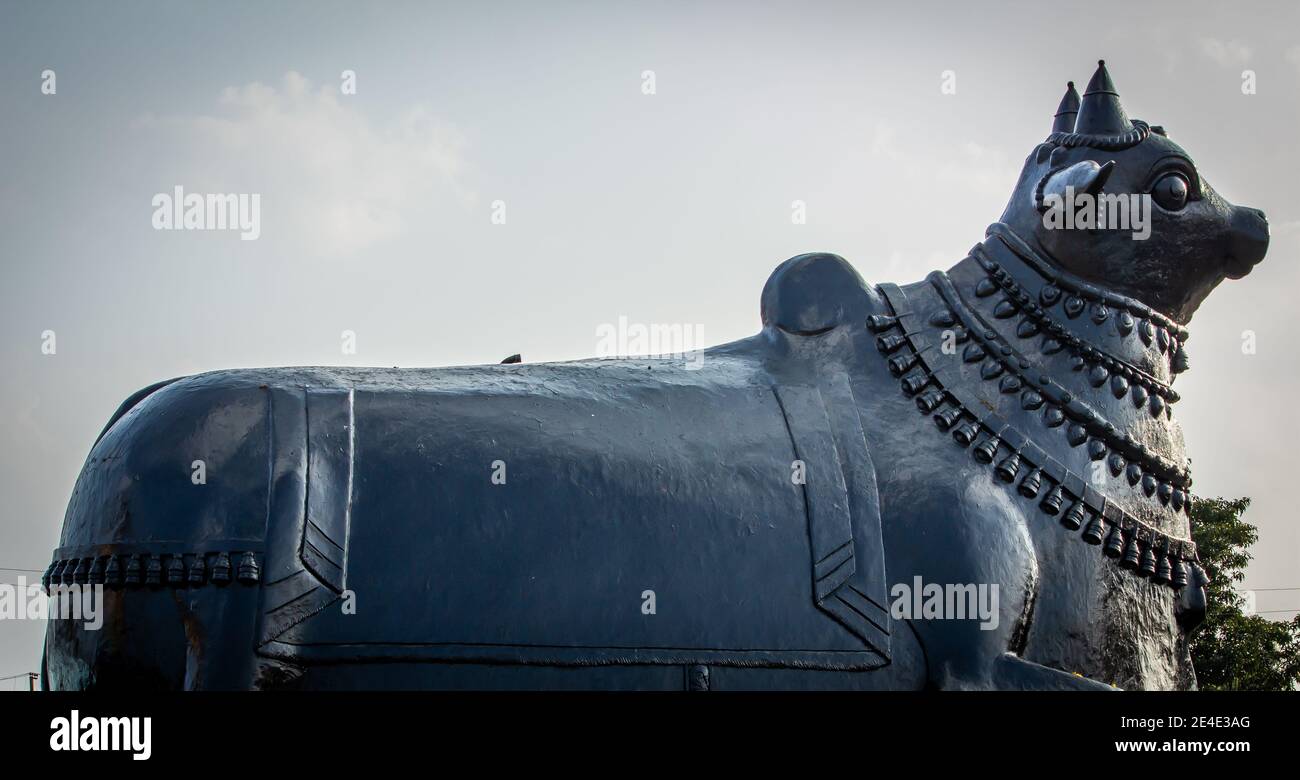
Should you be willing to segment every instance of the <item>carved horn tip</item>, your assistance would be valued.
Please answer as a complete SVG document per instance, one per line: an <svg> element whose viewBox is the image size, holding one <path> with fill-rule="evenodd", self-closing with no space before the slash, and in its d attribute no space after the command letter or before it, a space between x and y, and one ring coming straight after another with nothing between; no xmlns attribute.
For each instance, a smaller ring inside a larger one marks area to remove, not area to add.
<svg viewBox="0 0 1300 780"><path fill-rule="evenodd" d="M1120 102L1118 92L1105 66L1105 60L1099 60L1098 68L1090 80L1082 98L1075 124L1074 132L1087 135L1104 136L1116 136L1130 131L1133 127Z"/></svg>

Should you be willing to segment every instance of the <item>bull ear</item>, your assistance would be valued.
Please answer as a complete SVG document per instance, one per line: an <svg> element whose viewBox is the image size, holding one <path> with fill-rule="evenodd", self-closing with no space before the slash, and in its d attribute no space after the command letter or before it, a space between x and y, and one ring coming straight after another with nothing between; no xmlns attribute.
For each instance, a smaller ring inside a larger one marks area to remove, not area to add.
<svg viewBox="0 0 1300 780"><path fill-rule="evenodd" d="M1054 195L1064 200L1067 188L1073 188L1075 195L1086 193L1094 196L1099 193L1114 169L1116 163L1112 160L1101 165L1091 160L1085 160L1059 170L1049 173L1042 182L1039 188L1038 206L1043 209L1048 197Z"/></svg>

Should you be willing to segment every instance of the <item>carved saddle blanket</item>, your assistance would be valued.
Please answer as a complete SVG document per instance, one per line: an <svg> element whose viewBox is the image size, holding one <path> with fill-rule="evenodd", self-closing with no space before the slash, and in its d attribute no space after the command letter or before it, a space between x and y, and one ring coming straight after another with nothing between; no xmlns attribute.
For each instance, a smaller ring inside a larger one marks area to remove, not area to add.
<svg viewBox="0 0 1300 780"><path fill-rule="evenodd" d="M430 371L419 387L398 387L318 379L306 387L270 383L272 485L260 631L261 653L306 661L394 659L554 664L712 664L867 670L889 662L890 632L876 480L849 376L833 370L797 385L774 381L747 353L751 346L707 355L700 370L685 369L683 361L617 360Z"/></svg>

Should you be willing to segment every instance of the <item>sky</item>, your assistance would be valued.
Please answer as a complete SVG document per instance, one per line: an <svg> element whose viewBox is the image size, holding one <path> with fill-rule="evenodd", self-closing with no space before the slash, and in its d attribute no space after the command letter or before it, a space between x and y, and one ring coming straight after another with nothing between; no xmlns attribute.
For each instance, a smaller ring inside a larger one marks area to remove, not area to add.
<svg viewBox="0 0 1300 780"><path fill-rule="evenodd" d="M1026 155L1045 138L1067 79L1083 85L1104 57L1130 115L1164 126L1226 199L1265 210L1273 230L1269 256L1250 276L1217 289L1190 323L1192 370L1176 382L1198 495L1253 498L1247 519L1261 529L1246 583L1270 617L1288 618L1300 599L1300 585L1292 464L1299 432L1295 298L1300 286L1300 158L1294 146L1300 117L1300 7L1293 3L846 3L825 2L391 3L22 3L0 0L0 492L0 568L42 570L50 560L72 485L97 433L124 397L157 380L221 368L290 365L436 366L496 362L515 352L531 363L596 355L602 327L617 322L686 324L704 346L742 338L759 330L759 290L782 259L823 250L845 256L869 282L911 282L959 260L1001 213ZM261 235L242 241L237 231L156 230L153 198L180 186L190 193L257 193ZM44 626L30 621L0 621L0 677L38 669ZM793 202L804 203L806 223L791 221ZM1244 70L1254 71L1256 90L1243 94ZM355 353L344 353L343 331L355 333Z"/></svg>

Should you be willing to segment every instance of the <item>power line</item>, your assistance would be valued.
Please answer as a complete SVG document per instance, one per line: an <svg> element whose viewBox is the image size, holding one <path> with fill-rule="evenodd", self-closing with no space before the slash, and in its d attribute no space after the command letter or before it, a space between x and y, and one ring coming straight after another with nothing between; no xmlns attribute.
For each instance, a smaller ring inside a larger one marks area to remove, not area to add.
<svg viewBox="0 0 1300 780"><path fill-rule="evenodd" d="M0 571L44 574L44 569L30 569L6 567L0 567Z"/></svg>
<svg viewBox="0 0 1300 780"><path fill-rule="evenodd" d="M17 674L4 677L0 677L0 682L22 678L30 678L39 675L35 672L24 672L26 673Z"/></svg>

